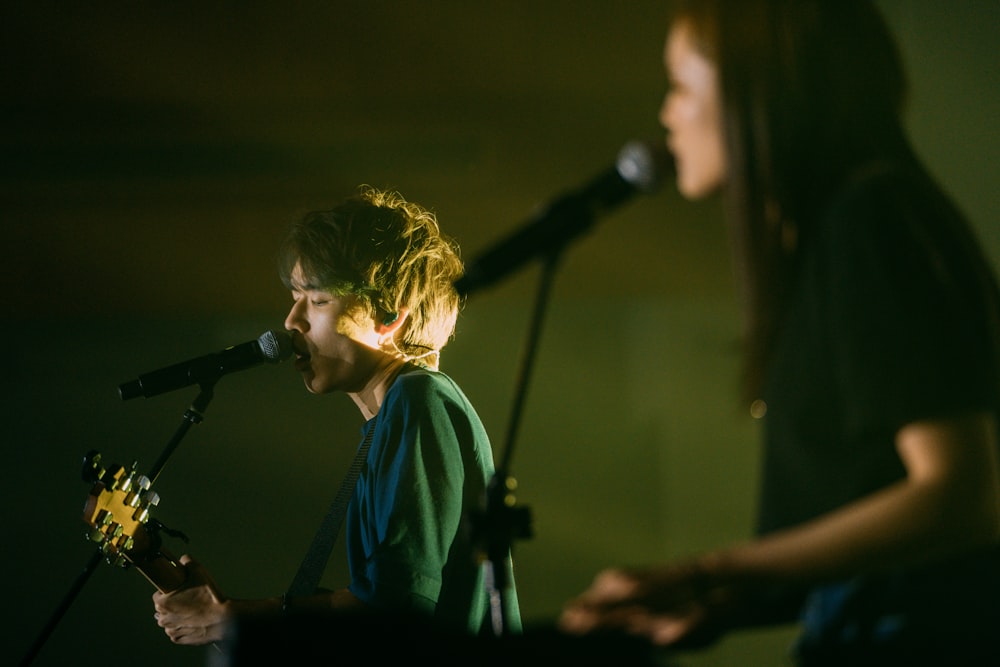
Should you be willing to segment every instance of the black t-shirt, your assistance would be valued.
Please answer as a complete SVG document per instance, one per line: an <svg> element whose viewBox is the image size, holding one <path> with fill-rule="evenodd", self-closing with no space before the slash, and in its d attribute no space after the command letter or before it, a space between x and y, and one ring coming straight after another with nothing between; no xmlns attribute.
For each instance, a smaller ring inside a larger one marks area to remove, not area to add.
<svg viewBox="0 0 1000 667"><path fill-rule="evenodd" d="M795 279L761 395L767 406L763 427L765 453L758 530L763 533L804 522L904 478L905 471L895 449L895 433L908 422L975 410L998 411L998 348L992 275L962 217L924 174L914 168L882 167L855 179L814 224L801 232ZM912 569L889 567L880 574L824 584L810 590L774 589L759 601L761 618L793 621L798 610L802 631L794 651L799 665L829 664L832 656L844 658L835 664L914 664L944 650L949 665L959 654L1000 656L1000 649L989 638L1000 615L1000 549L991 549Z"/></svg>
<svg viewBox="0 0 1000 667"><path fill-rule="evenodd" d="M867 494L905 476L894 446L894 434L907 422L973 410L997 409L997 340L992 321L992 283L983 279L984 262L962 217L930 180L917 170L882 166L857 177L814 226L803 228L794 282L762 394L767 407L764 423L765 458L759 521L761 533L799 523Z"/></svg>

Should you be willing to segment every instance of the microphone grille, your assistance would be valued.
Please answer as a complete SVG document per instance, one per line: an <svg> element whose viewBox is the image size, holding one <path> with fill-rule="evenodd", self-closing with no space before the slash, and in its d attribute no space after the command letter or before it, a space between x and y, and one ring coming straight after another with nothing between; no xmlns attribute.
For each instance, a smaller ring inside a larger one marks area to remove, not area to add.
<svg viewBox="0 0 1000 667"><path fill-rule="evenodd" d="M673 159L663 142L641 141L635 140L626 144L619 153L615 168L623 179L637 189L643 192L654 192L667 176L673 173Z"/></svg>
<svg viewBox="0 0 1000 667"><path fill-rule="evenodd" d="M257 341L265 360L269 362L278 362L291 356L293 349L291 338L287 333L275 330L268 330L261 335Z"/></svg>

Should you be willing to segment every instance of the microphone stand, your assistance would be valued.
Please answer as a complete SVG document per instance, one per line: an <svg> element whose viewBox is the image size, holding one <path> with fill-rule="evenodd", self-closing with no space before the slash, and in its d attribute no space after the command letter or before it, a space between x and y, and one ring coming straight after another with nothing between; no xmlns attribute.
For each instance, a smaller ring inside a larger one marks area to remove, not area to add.
<svg viewBox="0 0 1000 667"><path fill-rule="evenodd" d="M545 310L552 286L555 266L563 250L575 238L593 226L597 216L625 200L636 190L652 192L662 176L672 171L672 161L664 148L633 142L623 149L613 172L606 173L580 190L563 195L527 224L502 240L467 266L466 274L454 283L461 296L496 281L534 256L542 259L543 269L523 360L515 391L515 398L506 445L502 459L487 487L485 510L472 512L473 543L485 554L486 582L489 592L493 632L498 636L507 633L503 593L507 580L507 562L513 538L531 536L530 511L525 508L517 508L513 492L517 482L510 475L510 463Z"/></svg>
<svg viewBox="0 0 1000 667"><path fill-rule="evenodd" d="M188 409L184 412L181 423L147 476L151 487L161 472L167 461L177 447L192 425L200 423L205 419L203 415L214 395L214 386L219 377L215 377L201 384L199 393ZM22 667L30 665L75 599L105 556L101 550L97 550L92 556L42 630L19 664Z"/></svg>
<svg viewBox="0 0 1000 667"><path fill-rule="evenodd" d="M147 476L150 480L151 487L159 476L170 457L192 425L199 424L204 420L204 413L207 409L208 405L214 396L214 387L219 378L215 377L209 381L199 385L200 391L190 406L184 413L180 424Z"/></svg>
<svg viewBox="0 0 1000 667"><path fill-rule="evenodd" d="M517 431L520 425L530 374L533 367L544 316L554 280L555 269L562 247L555 247L547 250L541 257L543 265L523 358L516 384L514 400L505 446L500 463L487 487L485 511L475 516L473 523L474 529L485 554L486 584L489 593L491 623L494 636L499 637L509 634L506 619L507 603L503 594L508 584L508 559L514 539L532 537L530 508L517 508L514 493L517 481L509 474Z"/></svg>

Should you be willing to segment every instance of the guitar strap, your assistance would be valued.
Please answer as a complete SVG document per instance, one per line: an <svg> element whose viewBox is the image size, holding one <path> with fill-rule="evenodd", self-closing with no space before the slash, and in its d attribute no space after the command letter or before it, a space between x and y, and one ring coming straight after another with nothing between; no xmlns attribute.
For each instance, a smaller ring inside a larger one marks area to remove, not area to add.
<svg viewBox="0 0 1000 667"><path fill-rule="evenodd" d="M310 595L316 591L338 535L348 506L373 438L375 419L373 418L364 438L358 449L350 467L341 484L340 488L314 537L309 549L285 595L286 600L295 596Z"/></svg>

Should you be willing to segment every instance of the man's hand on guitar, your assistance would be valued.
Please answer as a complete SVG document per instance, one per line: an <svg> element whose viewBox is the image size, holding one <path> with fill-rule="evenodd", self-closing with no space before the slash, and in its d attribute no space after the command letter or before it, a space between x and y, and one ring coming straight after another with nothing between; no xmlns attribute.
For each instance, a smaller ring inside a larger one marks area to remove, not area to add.
<svg viewBox="0 0 1000 667"><path fill-rule="evenodd" d="M186 577L183 587L170 593L156 592L152 597L155 611L154 618L173 643L185 645L198 645L211 643L222 639L231 613L231 603L219 589L206 569L189 555L183 555L179 560L186 570Z"/></svg>

